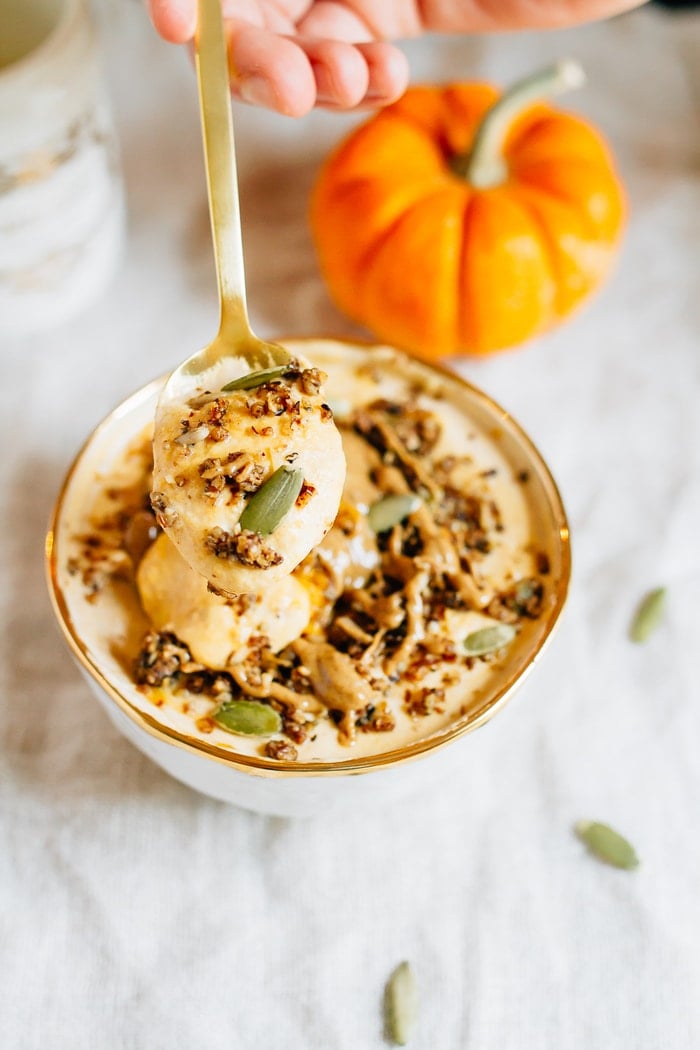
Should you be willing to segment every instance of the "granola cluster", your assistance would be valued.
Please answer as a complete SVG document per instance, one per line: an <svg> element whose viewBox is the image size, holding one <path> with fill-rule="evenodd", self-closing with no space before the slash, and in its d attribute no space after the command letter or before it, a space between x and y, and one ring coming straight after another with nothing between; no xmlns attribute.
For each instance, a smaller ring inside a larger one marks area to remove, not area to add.
<svg viewBox="0 0 700 1050"><path fill-rule="evenodd" d="M217 498L224 489L228 489L233 493L252 493L260 487L264 479L266 468L249 453L241 451L234 451L222 457L210 457L198 466L198 473L205 483L204 492L208 497Z"/></svg>
<svg viewBox="0 0 700 1050"><path fill-rule="evenodd" d="M205 542L209 550L218 558L235 558L243 564L263 569L280 564L283 560L282 555L265 545L259 534L245 529L235 532L226 531L220 527L216 527L207 534Z"/></svg>

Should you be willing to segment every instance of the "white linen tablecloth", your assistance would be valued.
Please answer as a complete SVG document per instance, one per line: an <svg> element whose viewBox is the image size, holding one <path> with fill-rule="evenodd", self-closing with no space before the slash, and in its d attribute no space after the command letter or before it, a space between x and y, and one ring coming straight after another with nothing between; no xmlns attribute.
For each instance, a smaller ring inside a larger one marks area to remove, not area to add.
<svg viewBox="0 0 700 1050"><path fill-rule="evenodd" d="M415 80L488 77L504 83L555 55L576 54L588 69L590 85L566 103L595 120L613 143L631 197L630 225L618 273L591 305L557 333L511 353L454 366L504 404L538 442L560 485L572 522L575 568L565 620L547 656L507 710L473 738L461 775L426 795L336 824L263 818L198 796L170 779L119 737L90 695L52 621L42 571L42 540L49 510L70 457L95 423L125 395L205 343L214 331L216 308L194 80L184 55L156 39L139 4L104 4L101 14L129 195L130 233L125 262L107 294L72 324L38 339L2 346L2 585L0 887L0 1047L4 1050L381 1050L383 982L400 959L412 960L420 992L420 1016L410 1045L420 1050L695 1050L700 1046L700 658L700 248L700 17L647 10L574 31L469 39L431 37L407 45ZM331 307L318 275L305 216L308 192L320 158L356 118L320 113L297 123L244 107L236 108L251 313L260 334L356 333ZM603 819L630 836L643 861L635 873L613 871L588 856L571 831L578 818ZM668 615L646 647L627 641L628 622L642 592L661 583L669 588Z"/></svg>

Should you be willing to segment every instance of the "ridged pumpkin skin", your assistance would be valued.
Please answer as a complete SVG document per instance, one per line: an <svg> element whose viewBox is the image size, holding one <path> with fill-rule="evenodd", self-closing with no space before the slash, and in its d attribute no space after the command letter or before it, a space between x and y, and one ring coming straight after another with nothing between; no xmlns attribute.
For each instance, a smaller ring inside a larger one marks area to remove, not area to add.
<svg viewBox="0 0 700 1050"><path fill-rule="evenodd" d="M465 353L484 354L517 344L557 324L603 281L613 261L624 221L624 196L608 150L599 134L584 121L541 104L528 107L511 125L501 151L507 172L501 185L478 189L451 169L452 158L468 154L481 120L499 96L492 87L482 84L456 84L444 87L416 87L351 133L322 166L312 196L310 222L322 273L337 307L381 339L429 359Z"/></svg>

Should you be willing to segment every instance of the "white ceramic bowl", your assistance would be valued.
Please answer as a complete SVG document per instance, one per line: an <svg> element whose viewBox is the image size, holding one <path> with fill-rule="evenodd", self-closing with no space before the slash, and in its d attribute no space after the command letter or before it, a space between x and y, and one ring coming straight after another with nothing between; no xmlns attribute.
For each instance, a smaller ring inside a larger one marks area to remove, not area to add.
<svg viewBox="0 0 700 1050"><path fill-rule="evenodd" d="M67 641L95 696L121 733L171 775L204 794L262 813L289 816L344 813L409 794L444 776L462 760L467 735L499 711L536 663L551 635L565 601L570 571L569 533L565 513L554 481L536 448L515 421L486 395L450 372L400 357L416 378L440 383L450 400L492 435L515 473L526 470L530 478L524 488L534 541L549 559L548 603L542 616L528 627L521 644L511 646L490 677L488 685L468 707L466 712L433 734L369 757L349 754L340 761L284 762L234 751L235 741L227 747L195 735L186 718L164 721L158 710L133 682L114 642L137 637L146 624L134 598L118 612L100 602L89 603L78 579L67 571L69 542L96 476L105 476L128 444L151 423L162 379L151 382L119 406L95 429L71 466L57 501L47 539L47 574L54 610ZM366 346L334 340L323 344L328 352L364 357ZM286 341L289 347L308 354L305 341Z"/></svg>

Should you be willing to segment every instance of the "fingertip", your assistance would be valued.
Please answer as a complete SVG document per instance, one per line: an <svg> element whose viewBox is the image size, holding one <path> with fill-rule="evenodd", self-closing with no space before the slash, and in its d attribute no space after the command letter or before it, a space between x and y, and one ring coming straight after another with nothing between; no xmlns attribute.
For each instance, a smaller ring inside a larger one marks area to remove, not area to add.
<svg viewBox="0 0 700 1050"><path fill-rule="evenodd" d="M177 44L184 44L193 38L196 24L196 5L195 0L147 0L150 17L156 30L166 41Z"/></svg>
<svg viewBox="0 0 700 1050"><path fill-rule="evenodd" d="M311 64L302 50L293 42L262 29L248 25L232 27L229 42L229 54L232 71L232 92L244 101L271 109L286 116L299 117L306 115L314 106L316 99L316 86Z"/></svg>
<svg viewBox="0 0 700 1050"><path fill-rule="evenodd" d="M369 83L365 100L375 105L387 105L399 98L405 91L408 86L410 74L409 64L405 54L398 47L382 42L374 42L365 44L358 44L357 48L361 53L366 61L369 73Z"/></svg>
<svg viewBox="0 0 700 1050"><path fill-rule="evenodd" d="M370 78L367 62L355 46L341 41L324 40L322 41L301 41L300 44L311 64L316 84L317 104L333 108L350 109L358 105L364 98L368 90Z"/></svg>
<svg viewBox="0 0 700 1050"><path fill-rule="evenodd" d="M286 86L259 74L240 75L232 86L232 93L242 101L249 104L269 109L286 116L295 117L305 116L313 108L316 92L304 90L296 83L291 91Z"/></svg>

